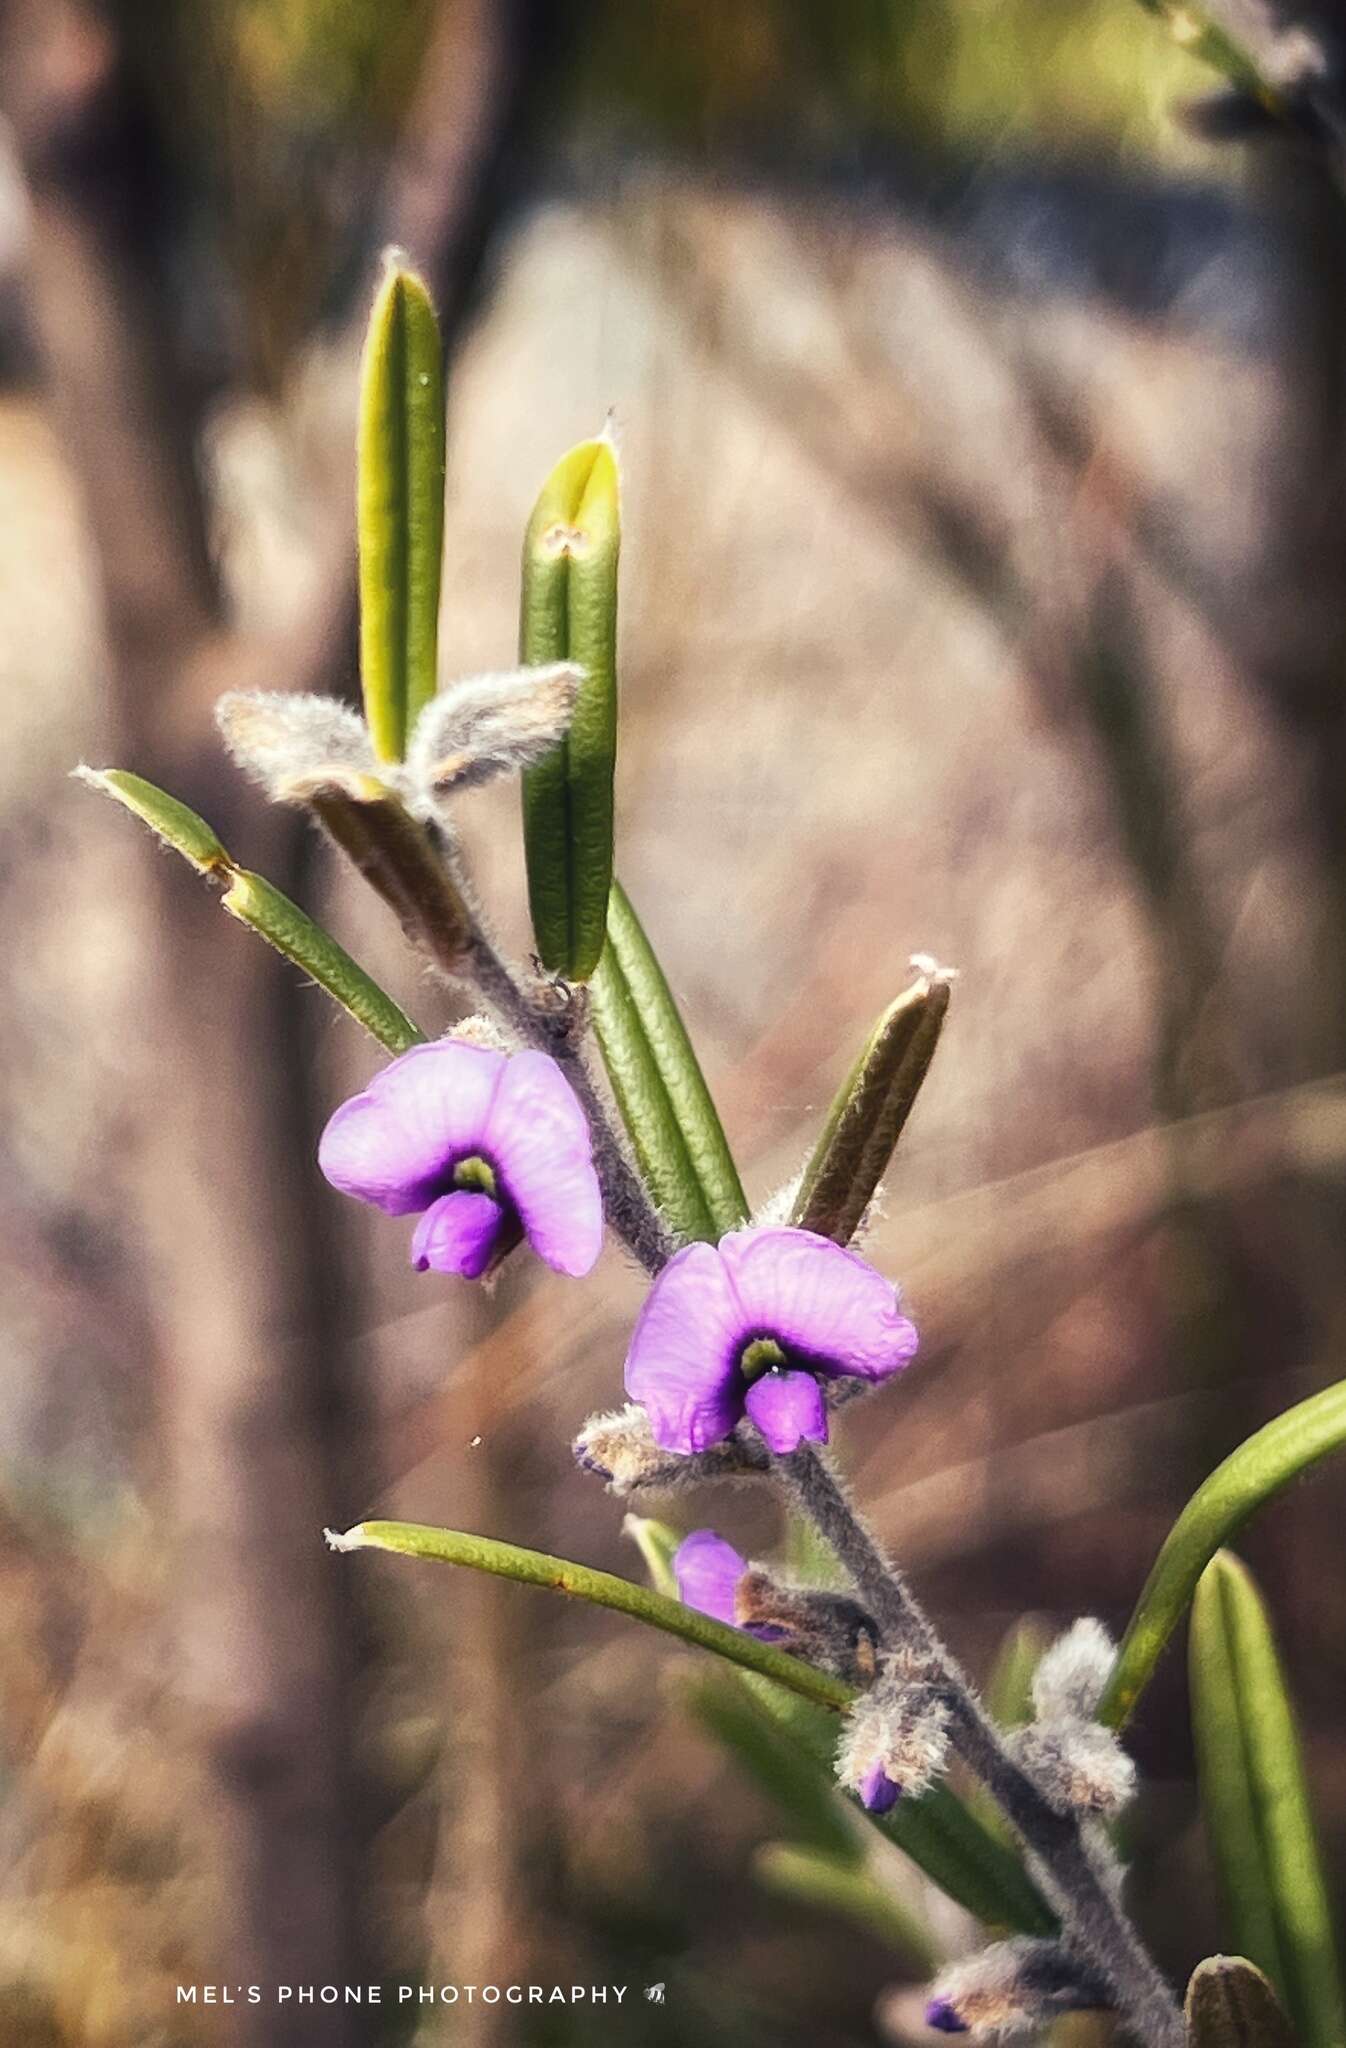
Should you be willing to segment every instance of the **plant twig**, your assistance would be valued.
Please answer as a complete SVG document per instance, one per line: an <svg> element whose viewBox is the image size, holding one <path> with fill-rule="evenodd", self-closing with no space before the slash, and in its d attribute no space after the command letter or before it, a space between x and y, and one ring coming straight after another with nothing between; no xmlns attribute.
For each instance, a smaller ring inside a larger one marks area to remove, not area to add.
<svg viewBox="0 0 1346 2048"><path fill-rule="evenodd" d="M804 1445L775 1464L794 1504L808 1515L843 1564L890 1646L901 1644L914 1650L948 1692L954 1715L954 1744L964 1761L995 1798L1023 1840L1034 1873L1046 1897L1060 1915L1065 1938L1103 1976L1113 1994L1120 2017L1147 2048L1181 2048L1186 2034L1180 2010L1118 1901L1111 1873L1102 1868L1076 1820L1055 1812L1005 1748L1001 1736L921 1608L852 1507L825 1459L812 1446Z"/></svg>

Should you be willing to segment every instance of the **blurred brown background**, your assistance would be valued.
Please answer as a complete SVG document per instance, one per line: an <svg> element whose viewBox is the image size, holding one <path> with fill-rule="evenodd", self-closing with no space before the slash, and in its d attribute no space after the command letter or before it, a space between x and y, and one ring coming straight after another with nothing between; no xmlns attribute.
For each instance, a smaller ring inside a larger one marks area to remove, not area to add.
<svg viewBox="0 0 1346 2048"><path fill-rule="evenodd" d="M902 1964L879 1941L766 1896L749 1861L774 1819L682 1711L683 1658L630 1626L424 1565L327 1556L319 1532L379 1509L491 1532L635 1573L615 1505L572 1469L566 1444L591 1408L613 1404L637 1282L613 1254L584 1288L518 1265L493 1297L408 1272L402 1230L337 1203L311 1165L319 1121L374 1065L370 1046L65 772L79 758L136 767L199 804L236 854L308 901L429 1028L452 1013L321 849L243 790L212 738L210 702L227 685L353 689L350 534L354 365L374 250L394 237L433 275L451 355L445 673L512 659L521 525L552 459L615 406L626 472L619 862L684 1005L754 1196L793 1172L857 1040L922 948L962 969L950 1025L869 1250L906 1285L926 1337L918 1369L848 1426L844 1448L865 1504L976 1671L1019 1614L1125 1616L1165 1529L1202 1474L1257 1423L1338 1374L1346 1299L1346 888L1342 415L1346 210L1321 164L1277 143L1211 148L1171 117L1207 80L1129 0L651 0L407 0L5 0L0 78L0 584L4 1308L0 1412L0 2013L20 2048L210 2043L865 2043ZM1328 1465L1248 1533L1301 1705L1328 1855L1346 1860L1341 1474ZM1171 1655L1134 1735L1148 1786L1133 1832L1137 1915L1175 1973L1221 1943L1193 1796L1180 1655ZM393 1985L526 1981L630 1984L621 2010L399 2009ZM515 796L470 798L462 817L482 892L510 942L526 945ZM276 2007L271 1985L376 1982L379 2010ZM177 2007L188 1982L269 1987L260 2007ZM734 1495L701 1514L759 1550L775 1532Z"/></svg>

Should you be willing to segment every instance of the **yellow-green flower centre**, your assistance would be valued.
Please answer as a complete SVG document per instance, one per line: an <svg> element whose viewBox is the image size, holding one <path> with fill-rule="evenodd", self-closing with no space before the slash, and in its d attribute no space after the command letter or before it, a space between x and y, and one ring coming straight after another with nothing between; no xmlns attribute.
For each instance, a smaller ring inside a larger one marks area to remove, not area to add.
<svg viewBox="0 0 1346 2048"><path fill-rule="evenodd" d="M455 1189L481 1193L493 1198L497 1198L497 1185L495 1173L490 1163L480 1156L473 1155L463 1159L456 1164L453 1171L453 1185Z"/></svg>
<svg viewBox="0 0 1346 2048"><path fill-rule="evenodd" d="M784 1367L787 1362L785 1352L776 1340L769 1337L761 1337L753 1340L744 1347L739 1359L739 1367L744 1379L752 1383L769 1372Z"/></svg>

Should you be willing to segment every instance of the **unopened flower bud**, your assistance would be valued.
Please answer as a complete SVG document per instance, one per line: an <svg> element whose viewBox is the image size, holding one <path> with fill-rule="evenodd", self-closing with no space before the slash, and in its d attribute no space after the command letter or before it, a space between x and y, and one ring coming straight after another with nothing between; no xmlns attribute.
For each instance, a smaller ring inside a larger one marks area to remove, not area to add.
<svg viewBox="0 0 1346 2048"><path fill-rule="evenodd" d="M887 1811L900 1795L918 1796L937 1780L946 1767L949 1749L949 1712L941 1691L927 1682L906 1680L889 1662L869 1691L856 1700L850 1709L837 1753L837 1778L843 1786L855 1792L870 1811Z"/></svg>
<svg viewBox="0 0 1346 2048"><path fill-rule="evenodd" d="M779 1582L760 1566L749 1565L735 1588L735 1622L753 1633L781 1643L808 1662L860 1684L870 1684L876 1673L878 1630L870 1614L853 1599L813 1589L793 1587Z"/></svg>
<svg viewBox="0 0 1346 2048"><path fill-rule="evenodd" d="M1104 1986L1083 1964L1055 1941L1022 1937L994 1944L945 1968L933 1985L925 2013L926 2025L945 2033L965 2033L1002 2042L1033 2034L1065 2012L1106 2007L1109 2003Z"/></svg>
<svg viewBox="0 0 1346 2048"><path fill-rule="evenodd" d="M1136 1790L1136 1768L1112 1731L1095 1722L1060 1715L1014 1732L1009 1739L1015 1756L1050 1805L1059 1812L1112 1820L1129 1804Z"/></svg>
<svg viewBox="0 0 1346 2048"><path fill-rule="evenodd" d="M623 1409L594 1415L582 1427L571 1448L580 1468L603 1479L612 1493L622 1496L642 1490L670 1490L700 1484L710 1479L754 1476L767 1470L770 1462L761 1447L736 1437L703 1453L687 1456L668 1452L655 1442L644 1407L632 1402Z"/></svg>
<svg viewBox="0 0 1346 2048"><path fill-rule="evenodd" d="M1041 1658L1034 1674L1032 1689L1037 1716L1044 1719L1065 1715L1091 1720L1105 1689L1115 1660L1115 1650L1108 1632L1098 1620L1086 1617L1077 1621L1050 1645Z"/></svg>

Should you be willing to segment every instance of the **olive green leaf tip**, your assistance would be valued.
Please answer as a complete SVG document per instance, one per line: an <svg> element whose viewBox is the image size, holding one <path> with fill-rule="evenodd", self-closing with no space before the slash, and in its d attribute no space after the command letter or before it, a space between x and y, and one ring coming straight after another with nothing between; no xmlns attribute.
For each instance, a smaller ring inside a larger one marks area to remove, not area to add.
<svg viewBox="0 0 1346 2048"><path fill-rule="evenodd" d="M635 1543L641 1554L652 1586L659 1592L671 1598L680 1597L672 1560L682 1540L680 1533L658 1520L627 1513L622 1524L622 1534Z"/></svg>
<svg viewBox="0 0 1346 2048"><path fill-rule="evenodd" d="M201 872L211 877L229 873L233 864L221 841L206 821L181 802L133 772L114 769L96 769L81 763L72 772L72 776L120 803Z"/></svg>
<svg viewBox="0 0 1346 2048"><path fill-rule="evenodd" d="M1211 1956L1198 1965L1190 1978L1184 2006L1191 2048L1296 2048L1292 2028L1265 1973L1241 1956Z"/></svg>

